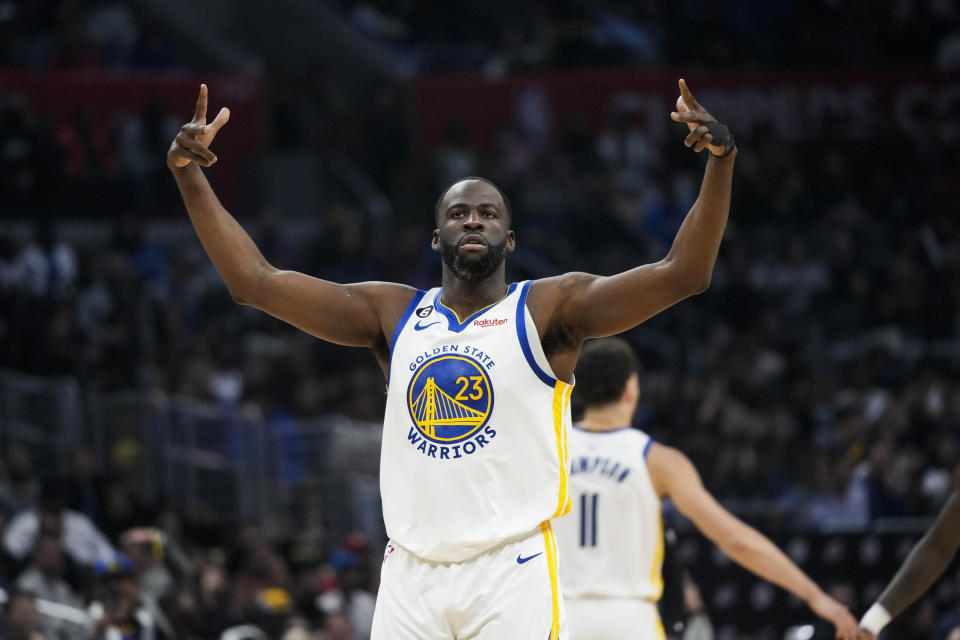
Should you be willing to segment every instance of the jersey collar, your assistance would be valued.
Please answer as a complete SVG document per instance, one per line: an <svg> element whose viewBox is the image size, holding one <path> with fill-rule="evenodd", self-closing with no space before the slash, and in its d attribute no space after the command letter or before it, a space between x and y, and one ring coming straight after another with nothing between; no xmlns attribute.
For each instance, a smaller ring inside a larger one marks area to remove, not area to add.
<svg viewBox="0 0 960 640"><path fill-rule="evenodd" d="M505 295L500 299L475 312L465 319L461 321L456 312L444 305L441 299L443 291L442 287L438 292L435 301L435 309L448 320L448 329L453 332L461 332L474 320L509 297L513 293L516 288L516 283L511 283L508 287Z"/></svg>

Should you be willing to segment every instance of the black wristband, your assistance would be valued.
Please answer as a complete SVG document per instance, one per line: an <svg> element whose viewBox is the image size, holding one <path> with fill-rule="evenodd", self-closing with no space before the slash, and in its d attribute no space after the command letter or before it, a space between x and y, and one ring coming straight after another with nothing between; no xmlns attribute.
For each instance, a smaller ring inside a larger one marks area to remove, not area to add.
<svg viewBox="0 0 960 640"><path fill-rule="evenodd" d="M730 155L736 147L735 141L727 126L715 120L705 123L705 125L713 138L711 144L724 147L724 153L719 155L711 154L716 158L721 159Z"/></svg>

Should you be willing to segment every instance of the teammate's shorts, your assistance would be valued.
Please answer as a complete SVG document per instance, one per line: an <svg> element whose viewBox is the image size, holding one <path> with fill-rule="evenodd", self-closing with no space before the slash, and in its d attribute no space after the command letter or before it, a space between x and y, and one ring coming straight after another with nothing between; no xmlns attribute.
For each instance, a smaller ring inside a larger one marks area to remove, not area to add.
<svg viewBox="0 0 960 640"><path fill-rule="evenodd" d="M549 522L545 522L535 532L500 545L464 562L454 563L429 562L392 543L387 544L370 640L568 640L565 613L558 586L556 548Z"/></svg>
<svg viewBox="0 0 960 640"><path fill-rule="evenodd" d="M665 632L655 603L635 598L566 598L566 606L570 628L570 640L665 640Z"/></svg>

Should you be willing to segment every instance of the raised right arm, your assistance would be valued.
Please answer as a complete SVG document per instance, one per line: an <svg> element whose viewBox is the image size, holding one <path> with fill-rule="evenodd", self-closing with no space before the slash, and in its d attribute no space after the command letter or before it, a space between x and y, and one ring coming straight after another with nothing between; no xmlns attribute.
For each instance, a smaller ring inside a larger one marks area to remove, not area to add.
<svg viewBox="0 0 960 640"><path fill-rule="evenodd" d="M385 336L390 335L414 293L414 289L403 285L375 282L352 284L336 284L300 273L277 269L268 262L242 227L222 205L203 174L200 164L209 167L217 160L208 147L219 130L229 120L229 111L223 108L211 124L206 124L207 88L202 84L193 120L184 126L173 142L168 153L167 163L176 181L190 218L204 248L236 301L256 307L313 335L338 344L376 348L385 346Z"/></svg>

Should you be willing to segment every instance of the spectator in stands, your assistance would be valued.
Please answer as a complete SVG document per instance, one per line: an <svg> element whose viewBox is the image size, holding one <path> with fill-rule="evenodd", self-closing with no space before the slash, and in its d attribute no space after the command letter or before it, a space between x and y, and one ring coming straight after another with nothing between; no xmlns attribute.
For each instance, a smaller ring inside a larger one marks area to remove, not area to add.
<svg viewBox="0 0 960 640"><path fill-rule="evenodd" d="M98 523L104 533L111 539L119 539L123 533L137 525L143 517L141 506L137 504L129 485L115 479L107 485L105 493L104 509Z"/></svg>
<svg viewBox="0 0 960 640"><path fill-rule="evenodd" d="M100 522L105 514L106 491L108 480L97 468L93 453L89 447L78 445L71 450L65 480L69 492L68 507L86 516L93 522Z"/></svg>
<svg viewBox="0 0 960 640"><path fill-rule="evenodd" d="M166 168L163 160L166 147L166 141L172 131L176 132L177 123L172 117L166 102L159 97L152 97L140 112L129 117L123 125L120 136L120 159L125 179L130 181L136 205L143 210L151 210L160 200L159 195L170 189L168 180L163 180Z"/></svg>
<svg viewBox="0 0 960 640"><path fill-rule="evenodd" d="M111 130L107 122L98 118L91 108L82 105L76 109L71 120L61 123L57 132L57 141L63 155L63 167L68 195L77 198L87 199L77 205L89 205L106 202L106 194L101 192L104 187L114 187L110 193L119 192L110 180L118 170L118 149L113 138L118 134Z"/></svg>
<svg viewBox="0 0 960 640"><path fill-rule="evenodd" d="M37 207L42 208L51 202L51 197L59 186L60 160L57 154L56 146L42 120L28 100L18 94L8 94L0 97L0 197L0 202L10 207Z"/></svg>
<svg viewBox="0 0 960 640"><path fill-rule="evenodd" d="M0 620L0 637L4 640L47 640L41 632L35 603L31 595L20 592L14 592L9 595L8 600L5 619Z"/></svg>
<svg viewBox="0 0 960 640"><path fill-rule="evenodd" d="M198 572L198 592L196 610L192 618L192 625L198 636L206 638L216 637L221 631L229 626L233 605L231 601L230 584L230 577L224 569L219 564L207 563Z"/></svg>
<svg viewBox="0 0 960 640"><path fill-rule="evenodd" d="M819 467L818 478L823 481L807 505L806 516L810 527L820 531L841 530L856 531L861 530L870 522L870 497L866 479L866 470L855 471L852 467L851 461L843 456L821 455L817 460Z"/></svg>
<svg viewBox="0 0 960 640"><path fill-rule="evenodd" d="M32 564L17 578L16 585L18 590L45 601L78 609L82 608L83 602L64 579L65 568L60 537L53 535L43 535L38 538L34 551ZM40 624L43 634L50 639L70 637L75 630L61 619L50 616L42 616Z"/></svg>
<svg viewBox="0 0 960 640"><path fill-rule="evenodd" d="M38 537L34 549L32 562L24 572L16 579L16 587L20 590L31 594L39 598L60 604L77 607L83 603L64 579L64 561L61 540L59 536L47 533Z"/></svg>
<svg viewBox="0 0 960 640"><path fill-rule="evenodd" d="M164 563L165 547L164 535L157 529L148 527L137 527L124 533L121 540L122 550L131 561L137 580L140 593L162 604L172 598L175 586L174 577Z"/></svg>
<svg viewBox="0 0 960 640"><path fill-rule="evenodd" d="M237 585L241 588L234 592L240 606L238 611L237 624L226 629L221 636L222 640L240 640L246 638L279 638L288 627L291 621L297 617L292 596L284 587L260 587L268 582L260 572L255 570L237 576Z"/></svg>
<svg viewBox="0 0 960 640"><path fill-rule="evenodd" d="M139 592L133 567L129 559L121 554L115 554L108 559L98 561L94 568L97 581L95 597L89 607L95 639L109 640L116 636L132 640L176 640L176 635L170 622L153 599Z"/></svg>
<svg viewBox="0 0 960 640"><path fill-rule="evenodd" d="M328 615L323 626L320 630L318 636L318 640L355 640L356 636L356 632L352 625L348 616L342 613L334 613Z"/></svg>
<svg viewBox="0 0 960 640"><path fill-rule="evenodd" d="M72 287L77 277L77 258L71 245L57 238L54 222L46 218L37 218L34 227L34 239L23 248L15 264L17 284L25 292L38 297L49 296L64 296Z"/></svg>
<svg viewBox="0 0 960 640"><path fill-rule="evenodd" d="M21 512L8 524L3 536L3 543L5 551L16 560L23 561L29 556L37 539L41 536L48 535L59 536L62 542L64 551L76 563L86 566L93 566L97 561L107 559L113 556L114 550L111 544L90 519L80 513L65 508L65 489L61 484L51 483L45 488L38 507Z"/></svg>
<svg viewBox="0 0 960 640"><path fill-rule="evenodd" d="M443 145L438 149L435 160L436 184L449 184L464 177L475 174L477 165L477 158L469 142L467 125L461 121L453 121L448 123L445 131Z"/></svg>
<svg viewBox="0 0 960 640"><path fill-rule="evenodd" d="M24 446L15 442L9 442L4 444L6 451L5 459L0 460L0 509L5 517L3 519L7 521L19 512L34 507L40 495L40 485L29 450Z"/></svg>
<svg viewBox="0 0 960 640"><path fill-rule="evenodd" d="M88 3L83 20L84 32L87 41L97 46L103 61L109 66L116 68L125 68L131 63L139 35L139 26L133 11L127 3L114 0L95 0Z"/></svg>
<svg viewBox="0 0 960 640"><path fill-rule="evenodd" d="M329 563L336 572L338 585L337 591L327 593L320 599L327 614L343 613L349 620L354 633L352 640L368 640L371 631L376 597L368 590L369 584L363 565L362 559L352 551L342 548L334 551L329 559Z"/></svg>

